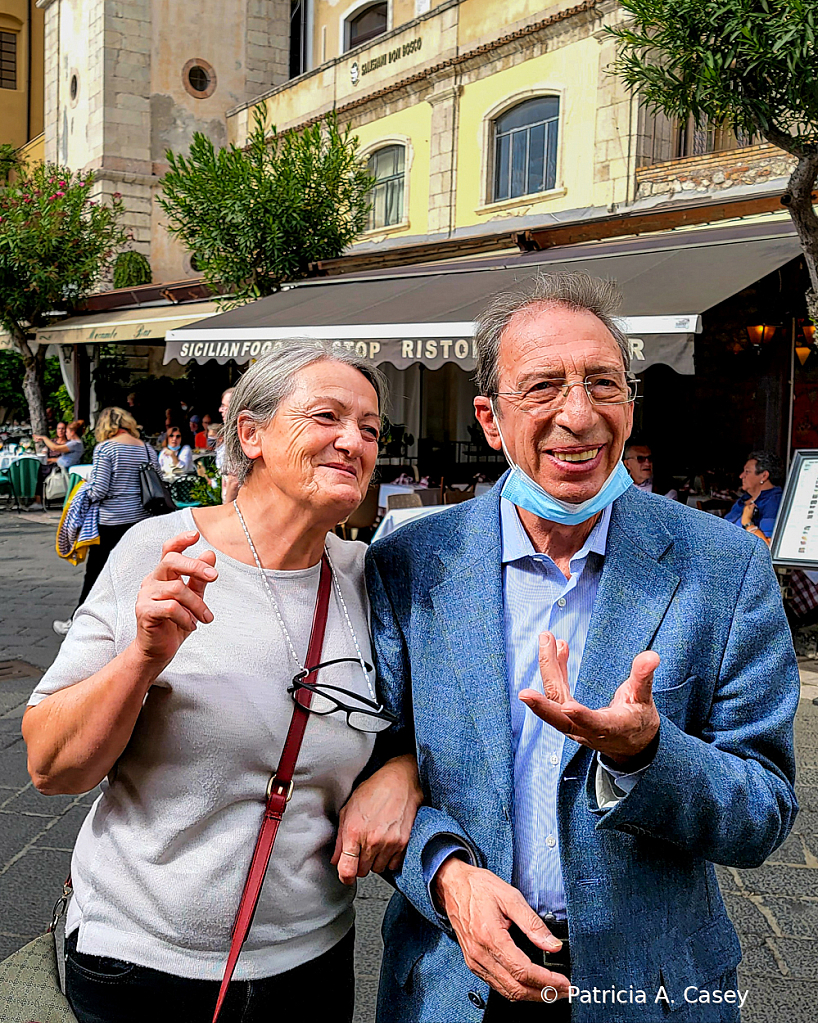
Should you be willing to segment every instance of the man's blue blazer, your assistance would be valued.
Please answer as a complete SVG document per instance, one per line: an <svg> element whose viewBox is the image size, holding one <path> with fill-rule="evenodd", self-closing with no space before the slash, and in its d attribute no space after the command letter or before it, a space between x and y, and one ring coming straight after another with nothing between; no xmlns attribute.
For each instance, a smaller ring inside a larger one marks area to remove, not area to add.
<svg viewBox="0 0 818 1023"><path fill-rule="evenodd" d="M596 806L593 752L566 738L558 794L559 847L566 894L574 986L646 992L647 1003L572 1004L573 1023L635 1023L662 1019L677 1023L738 1020L736 1006L690 1003L684 990L736 987L735 970L742 952L724 907L712 864L759 866L787 836L796 813L792 724L799 697L799 675L769 551L761 541L722 520L632 488L614 502L604 565L575 693L576 699L594 708L607 705L640 651L653 648L661 657L653 688L662 723L656 757L631 793L606 812ZM514 800L511 730L505 655L499 509L501 482L487 495L405 526L370 548L367 561L376 661L383 700L400 721L378 740L380 757L415 750L425 795L383 924L384 945L378 1023L479 1023L489 987L469 971L451 931L432 905L423 872L424 850L437 835L456 835L471 847L480 865L512 881Z"/></svg>

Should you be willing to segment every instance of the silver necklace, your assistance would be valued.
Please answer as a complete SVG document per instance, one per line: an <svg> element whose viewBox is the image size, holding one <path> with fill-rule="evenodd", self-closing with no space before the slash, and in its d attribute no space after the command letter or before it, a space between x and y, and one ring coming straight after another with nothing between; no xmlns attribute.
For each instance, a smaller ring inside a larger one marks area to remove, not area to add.
<svg viewBox="0 0 818 1023"><path fill-rule="evenodd" d="M306 671L306 667L302 663L297 654L277 601L273 593L242 514L235 499L233 504L247 540L256 565L260 573L264 587L290 651L291 656L300 670ZM377 698L365 666L365 662L356 636L328 549L325 544L324 551L330 566L333 587L338 597L348 627L351 635L362 671L372 700L377 703Z"/></svg>

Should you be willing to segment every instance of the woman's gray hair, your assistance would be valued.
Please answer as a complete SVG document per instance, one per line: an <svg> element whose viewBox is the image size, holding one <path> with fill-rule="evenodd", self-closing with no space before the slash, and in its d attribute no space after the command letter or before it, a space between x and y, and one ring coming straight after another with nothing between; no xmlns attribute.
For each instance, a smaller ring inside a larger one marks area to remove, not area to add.
<svg viewBox="0 0 818 1023"><path fill-rule="evenodd" d="M611 333L620 350L626 372L630 367L630 346L627 337L614 320L614 315L622 300L615 282L593 277L583 272L540 274L524 287L497 296L478 318L475 336L476 362L476 383L480 394L491 398L497 393L499 373L498 365L501 339L511 320L518 312L532 305L559 305L574 311L587 311L596 316Z"/></svg>
<svg viewBox="0 0 818 1023"><path fill-rule="evenodd" d="M384 415L387 398L387 382L382 372L356 352L323 340L295 339L282 342L280 346L264 354L247 370L233 389L224 426L224 439L227 471L237 477L240 485L244 483L254 463L243 451L238 432L238 417L243 414L261 425L267 425L274 417L282 400L294 391L297 373L309 366L320 361L338 362L352 367L360 372L372 385L376 392L380 416Z"/></svg>

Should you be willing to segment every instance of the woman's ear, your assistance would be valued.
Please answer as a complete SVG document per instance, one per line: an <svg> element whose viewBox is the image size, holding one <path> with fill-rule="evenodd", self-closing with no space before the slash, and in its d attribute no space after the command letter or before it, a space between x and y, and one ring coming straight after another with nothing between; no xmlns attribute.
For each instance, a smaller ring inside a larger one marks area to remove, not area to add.
<svg viewBox="0 0 818 1023"><path fill-rule="evenodd" d="M258 459L262 453L261 435L263 428L248 414L240 412L237 422L237 430L242 449L245 455L252 460Z"/></svg>

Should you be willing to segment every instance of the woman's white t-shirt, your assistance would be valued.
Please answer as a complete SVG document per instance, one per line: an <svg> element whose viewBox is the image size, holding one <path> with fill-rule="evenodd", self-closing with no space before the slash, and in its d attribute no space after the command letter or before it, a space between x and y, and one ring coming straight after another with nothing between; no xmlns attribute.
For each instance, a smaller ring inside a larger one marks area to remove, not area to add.
<svg viewBox="0 0 818 1023"><path fill-rule="evenodd" d="M257 569L217 552L218 579L207 587L205 598L215 620L198 626L150 690L128 746L110 774L79 833L72 861L74 892L66 928L78 930L79 951L117 958L180 976L212 980L221 979L234 920L263 813L267 783L278 762L292 715L292 697L286 692L297 670ZM308 723L296 771L294 792L280 828L253 925L236 970L236 979L256 979L281 973L330 950L352 926L354 889L341 885L331 861L339 812L372 751L373 736L349 728L344 715L312 716ZM30 704L93 675L133 641L136 631L134 604L141 581L159 563L163 541L196 525L189 509L136 524L114 550L85 604L80 608L56 660L34 691ZM304 570L266 573L301 661L306 656L321 566ZM367 602L363 578L364 544L344 541L329 533L327 547L363 657L371 665ZM356 657L355 646L337 594L333 588L322 658ZM361 664L347 663L318 679L369 697ZM211 549L201 538L188 555Z"/></svg>

